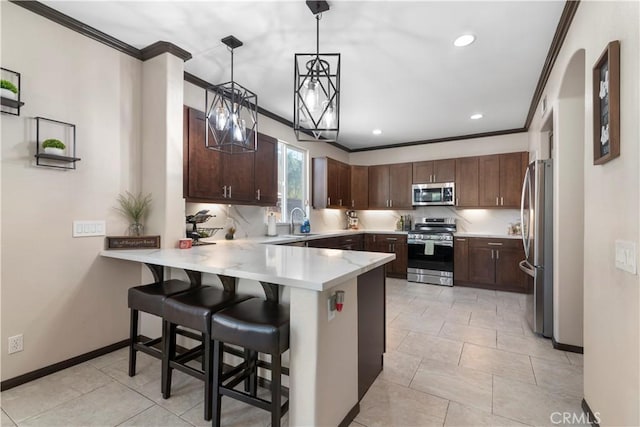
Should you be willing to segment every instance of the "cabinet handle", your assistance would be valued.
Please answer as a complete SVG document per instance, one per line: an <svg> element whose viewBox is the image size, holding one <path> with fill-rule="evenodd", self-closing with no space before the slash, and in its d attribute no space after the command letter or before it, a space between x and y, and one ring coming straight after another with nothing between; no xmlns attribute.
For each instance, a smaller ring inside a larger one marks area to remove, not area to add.
<svg viewBox="0 0 640 427"><path fill-rule="evenodd" d="M343 199L339 199L339 205L342 206L343 205L342 200Z"/></svg>
<svg viewBox="0 0 640 427"><path fill-rule="evenodd" d="M456 241L466 241L466 239L460 238L456 238Z"/></svg>
<svg viewBox="0 0 640 427"><path fill-rule="evenodd" d="M228 197L231 198L232 198L232 188L230 185L228 188Z"/></svg>
<svg viewBox="0 0 640 427"><path fill-rule="evenodd" d="M394 241L394 242L398 240L397 238L386 238L387 241Z"/></svg>
<svg viewBox="0 0 640 427"><path fill-rule="evenodd" d="M393 243L392 246L392 252L396 253L395 252L395 243Z"/></svg>
<svg viewBox="0 0 640 427"><path fill-rule="evenodd" d="M491 258L493 261L494 257L494 251L492 248L491 253Z"/></svg>
<svg viewBox="0 0 640 427"><path fill-rule="evenodd" d="M389 202L389 207L393 207L392 200L392 198Z"/></svg>
<svg viewBox="0 0 640 427"><path fill-rule="evenodd" d="M459 205L459 199L460 198L456 197L456 206Z"/></svg>
<svg viewBox="0 0 640 427"><path fill-rule="evenodd" d="M501 206L504 206L504 202L503 197L500 198L501 202Z"/></svg>
<svg viewBox="0 0 640 427"><path fill-rule="evenodd" d="M499 206L499 197L496 197L496 206Z"/></svg>
<svg viewBox="0 0 640 427"><path fill-rule="evenodd" d="M496 260L499 260L499 250L494 251L496 252Z"/></svg>
<svg viewBox="0 0 640 427"><path fill-rule="evenodd" d="M503 244L499 242L488 242L487 244L491 246L502 246Z"/></svg>
<svg viewBox="0 0 640 427"><path fill-rule="evenodd" d="M331 205L331 200L329 196L327 199L327 205Z"/></svg>
<svg viewBox="0 0 640 427"><path fill-rule="evenodd" d="M432 182L436 182L436 176L434 173L432 176Z"/></svg>
<svg viewBox="0 0 640 427"><path fill-rule="evenodd" d="M355 203L354 199L352 199L352 203L351 204L352 208L355 207Z"/></svg>
<svg viewBox="0 0 640 427"><path fill-rule="evenodd" d="M259 188L257 191L257 200L261 200L261 192Z"/></svg>
<svg viewBox="0 0 640 427"><path fill-rule="evenodd" d="M223 186L223 198L227 198L227 186Z"/></svg>

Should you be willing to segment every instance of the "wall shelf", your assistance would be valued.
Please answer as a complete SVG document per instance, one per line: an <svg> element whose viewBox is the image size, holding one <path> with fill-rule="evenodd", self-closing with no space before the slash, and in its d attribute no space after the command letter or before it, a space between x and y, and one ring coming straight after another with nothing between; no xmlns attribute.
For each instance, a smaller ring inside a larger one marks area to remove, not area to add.
<svg viewBox="0 0 640 427"><path fill-rule="evenodd" d="M6 80L14 84L17 88L18 92L14 97L18 99L2 96L0 96L0 104L2 113L11 115L20 116L20 107L24 106L24 102L21 102L21 77L20 73L4 68L0 68L1 79ZM10 96L14 94L8 91L7 91Z"/></svg>
<svg viewBox="0 0 640 427"><path fill-rule="evenodd" d="M76 169L76 162L81 160L76 154L76 126L73 124L42 117L36 117L36 152L35 157L37 166L65 169ZM42 146L43 141L52 138L58 139L66 145L65 151L63 155L47 153L44 152Z"/></svg>

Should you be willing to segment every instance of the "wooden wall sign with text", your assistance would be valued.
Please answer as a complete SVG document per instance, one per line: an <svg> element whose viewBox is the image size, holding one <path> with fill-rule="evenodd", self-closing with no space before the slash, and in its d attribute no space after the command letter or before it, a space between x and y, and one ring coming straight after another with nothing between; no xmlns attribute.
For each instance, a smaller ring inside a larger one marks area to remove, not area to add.
<svg viewBox="0 0 640 427"><path fill-rule="evenodd" d="M106 248L109 249L145 249L160 248L160 238L159 234L154 236L139 236L135 237L127 236L106 236L107 243Z"/></svg>

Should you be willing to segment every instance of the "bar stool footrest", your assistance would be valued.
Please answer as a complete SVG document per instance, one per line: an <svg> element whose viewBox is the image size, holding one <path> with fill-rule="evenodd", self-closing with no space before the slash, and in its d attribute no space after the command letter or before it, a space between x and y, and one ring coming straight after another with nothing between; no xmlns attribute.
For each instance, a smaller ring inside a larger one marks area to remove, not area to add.
<svg viewBox="0 0 640 427"><path fill-rule="evenodd" d="M257 407L266 411L271 411L271 402L261 398L251 396L243 392L238 391L233 389L230 389L225 386L219 386L219 394L227 396L239 400L247 404ZM281 407L281 415L283 415L288 411L289 403L288 399Z"/></svg>

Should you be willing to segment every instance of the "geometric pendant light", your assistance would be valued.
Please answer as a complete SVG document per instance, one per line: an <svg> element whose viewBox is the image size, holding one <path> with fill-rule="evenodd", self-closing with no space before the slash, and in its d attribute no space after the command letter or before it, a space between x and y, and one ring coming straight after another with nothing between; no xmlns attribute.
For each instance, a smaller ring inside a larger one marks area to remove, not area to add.
<svg viewBox="0 0 640 427"><path fill-rule="evenodd" d="M298 140L312 140L337 141L339 129L340 92L340 53L329 54L319 54L319 25L322 12L330 10L327 1L320 1L306 0L307 5L316 18L316 53L296 53L294 57L294 130Z"/></svg>
<svg viewBox="0 0 640 427"><path fill-rule="evenodd" d="M231 81L222 84L211 86L206 89L205 100L206 123L205 142L207 148L232 154L252 152L256 151L257 141L257 124L258 120L257 103L257 95L234 81L233 69L233 59L234 49L244 44L232 35L222 39L223 43L228 46L231 53Z"/></svg>

